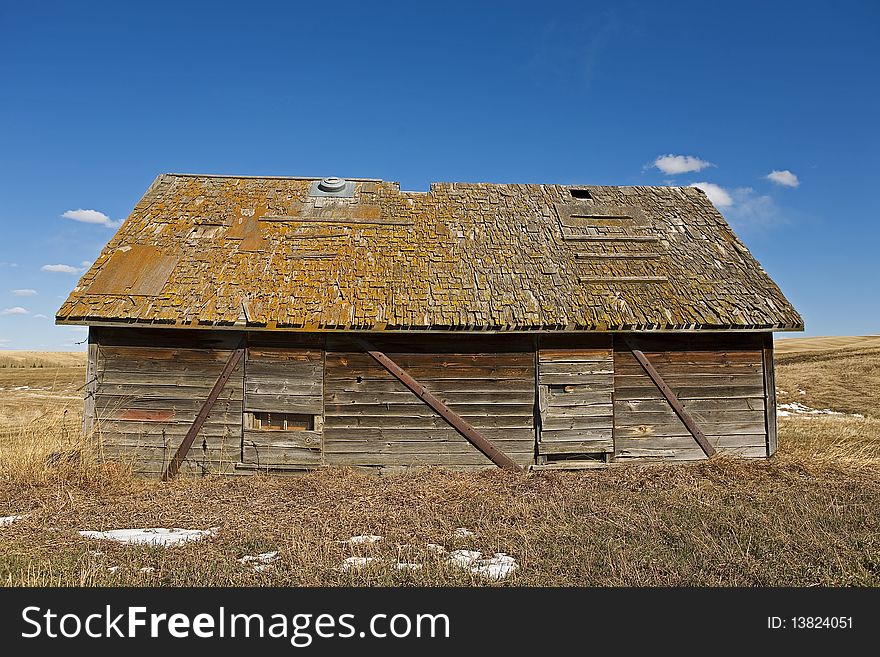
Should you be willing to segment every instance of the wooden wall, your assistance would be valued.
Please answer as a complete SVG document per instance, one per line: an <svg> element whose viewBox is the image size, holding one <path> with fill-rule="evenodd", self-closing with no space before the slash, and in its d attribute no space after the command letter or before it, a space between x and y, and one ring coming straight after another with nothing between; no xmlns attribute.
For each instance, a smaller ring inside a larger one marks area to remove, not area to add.
<svg viewBox="0 0 880 657"><path fill-rule="evenodd" d="M342 336L329 336L327 342L324 395L325 399L324 452L327 464L386 467L425 464L465 467L493 466L491 462L372 358ZM371 341L514 460L523 465L534 463L535 442L534 423L535 390L534 341L531 336L445 336L428 334L412 336L368 336Z"/></svg>
<svg viewBox="0 0 880 657"><path fill-rule="evenodd" d="M590 459L624 462L702 459L705 455L619 335L542 336L520 335L493 336L420 334L370 336L366 337L521 466L555 463L564 468ZM248 337L246 356L226 385L181 468L181 475L305 469L327 464L380 469L425 464L469 468L493 464L406 387L344 335L292 334L251 332ZM87 387L86 423L100 438L105 457L131 462L139 474L162 474L243 334L233 331L91 328L89 372L97 379ZM656 335L635 334L628 337L634 347L642 350L718 450L745 457L763 457L775 450L775 415L765 415L765 398L773 393L772 341L768 334ZM255 430L250 423L253 412L298 413L314 416L312 431Z"/></svg>
<svg viewBox="0 0 880 657"><path fill-rule="evenodd" d="M323 337L310 335L251 334L246 357L244 403L245 414L242 452L244 465L262 469L281 470L313 467L322 463L323 388L323 370L324 364ZM252 412L270 412L304 414L314 417L314 430L293 431L261 430L252 428L250 420Z"/></svg>
<svg viewBox="0 0 880 657"><path fill-rule="evenodd" d="M95 419L94 428L102 446L104 458L131 463L135 472L159 476L173 456L241 337L238 333L227 331L128 329L114 329L91 327L91 332L96 348ZM243 387L243 363L240 363L222 392L180 469L181 475L198 475L212 473L231 473L241 457L241 434Z"/></svg>
<svg viewBox="0 0 880 657"><path fill-rule="evenodd" d="M539 463L558 460L575 460L582 456L600 457L604 463L605 454L614 453L612 395L614 382L612 336L606 334L563 337L545 336L540 338L538 354L538 383L540 418L538 449Z"/></svg>
<svg viewBox="0 0 880 657"><path fill-rule="evenodd" d="M767 456L767 434L765 422L765 397L762 335L729 333L718 335L702 335L630 336L630 343L644 353L698 424L717 450L740 456L755 457ZM616 461L688 460L703 459L705 455L621 338L617 337L614 350L614 440Z"/></svg>

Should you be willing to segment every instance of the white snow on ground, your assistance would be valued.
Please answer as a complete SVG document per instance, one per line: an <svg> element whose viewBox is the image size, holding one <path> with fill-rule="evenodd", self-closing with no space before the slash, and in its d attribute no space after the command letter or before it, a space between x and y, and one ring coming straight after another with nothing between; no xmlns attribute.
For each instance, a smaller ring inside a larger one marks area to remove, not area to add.
<svg viewBox="0 0 880 657"><path fill-rule="evenodd" d="M272 569L274 566L274 562L279 561L280 557L278 551L270 551L272 552L261 553L255 556L251 555L246 555L237 561L243 565L252 564L253 570L256 572L261 572Z"/></svg>
<svg viewBox="0 0 880 657"><path fill-rule="evenodd" d="M493 557L483 559L481 552L466 550L457 550L449 554L449 560L452 564L469 571L474 574L496 580L503 579L519 568L515 558L503 553L495 553Z"/></svg>
<svg viewBox="0 0 880 657"><path fill-rule="evenodd" d="M383 540L383 536L371 535L356 535L358 536L353 536L348 539L344 541L340 541L340 543L349 544L371 544Z"/></svg>
<svg viewBox="0 0 880 657"><path fill-rule="evenodd" d="M79 534L87 538L117 541L122 543L156 545L168 547L191 541L198 540L214 534L218 528L212 528L208 530L191 530L175 528L148 528L144 529L121 529L105 531L80 531Z"/></svg>
<svg viewBox="0 0 880 657"><path fill-rule="evenodd" d="M416 563L398 562L395 566L396 569L400 571L410 571L419 570L423 568L423 564Z"/></svg>
<svg viewBox="0 0 880 657"><path fill-rule="evenodd" d="M460 527L455 530L456 536L465 538L474 536L475 534L474 532L464 527Z"/></svg>
<svg viewBox="0 0 880 657"><path fill-rule="evenodd" d="M119 570L120 566L112 566L107 568L107 570L112 574L114 574Z"/></svg>
<svg viewBox="0 0 880 657"><path fill-rule="evenodd" d="M503 579L519 568L515 558L503 553L496 553L493 557L476 561L470 569L471 573L495 580Z"/></svg>
<svg viewBox="0 0 880 657"><path fill-rule="evenodd" d="M353 557L349 557L344 560L340 568L344 571L359 570L365 567L376 560L372 557L359 557L355 556Z"/></svg>
<svg viewBox="0 0 880 657"><path fill-rule="evenodd" d="M29 390L30 388L31 387L24 385L26 386L20 386L11 388L11 390L16 391L25 390Z"/></svg>
<svg viewBox="0 0 880 657"><path fill-rule="evenodd" d="M860 414L848 414L827 409L813 409L799 402L793 402L789 403L777 404L777 417L804 416L818 416L822 415L839 416L845 416L859 418L865 417Z"/></svg>
<svg viewBox="0 0 880 657"><path fill-rule="evenodd" d="M24 518L24 515L13 515L7 516L0 517L0 526L10 525L15 522Z"/></svg>
<svg viewBox="0 0 880 657"><path fill-rule="evenodd" d="M494 580L499 580L507 577L519 568L515 558L504 553L495 553L492 557L482 558L482 552L473 550L457 550L447 553L441 545L428 543L428 550L439 555L446 555L446 560L449 564L468 571L472 574ZM345 571L359 570L378 561L375 557L352 556L345 559L340 566L340 570ZM392 565L397 571L417 571L423 568L425 564L399 561ZM238 561L244 563L248 560L256 560L256 557L246 557Z"/></svg>
<svg viewBox="0 0 880 657"><path fill-rule="evenodd" d="M250 555L246 555L239 559L238 562L244 564L256 562L264 564L271 563L280 559L278 551L270 551L272 552L261 553L255 556Z"/></svg>
<svg viewBox="0 0 880 657"><path fill-rule="evenodd" d="M145 574L150 574L154 572L156 568L152 567L147 566L149 567L143 567L139 569L139 572Z"/></svg>
<svg viewBox="0 0 880 657"><path fill-rule="evenodd" d="M466 550L455 550L449 554L448 560L453 564L460 567L465 568L469 567L482 557L482 553L478 551Z"/></svg>

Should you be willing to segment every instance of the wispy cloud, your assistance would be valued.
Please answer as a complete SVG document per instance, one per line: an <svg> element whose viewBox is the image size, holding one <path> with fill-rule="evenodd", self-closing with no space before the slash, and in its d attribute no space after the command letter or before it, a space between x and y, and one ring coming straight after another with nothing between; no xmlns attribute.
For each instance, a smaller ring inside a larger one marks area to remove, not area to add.
<svg viewBox="0 0 880 657"><path fill-rule="evenodd" d="M36 314L32 317L39 319L48 319L48 316L43 314Z"/></svg>
<svg viewBox="0 0 880 657"><path fill-rule="evenodd" d="M6 316L13 315L26 315L30 314L28 310L19 306L7 308L0 311L0 315Z"/></svg>
<svg viewBox="0 0 880 657"><path fill-rule="evenodd" d="M76 274L80 271L78 268L65 264L46 264L41 267L42 271L58 273Z"/></svg>
<svg viewBox="0 0 880 657"><path fill-rule="evenodd" d="M92 266L93 262L88 260L84 260L82 261L81 262L81 267L87 269Z"/></svg>
<svg viewBox="0 0 880 657"><path fill-rule="evenodd" d="M656 157L652 165L667 175L676 175L691 172L697 172L709 167L716 166L709 162L701 159L695 156L687 155L681 155L667 154Z"/></svg>
<svg viewBox="0 0 880 657"><path fill-rule="evenodd" d="M3 261L5 262L0 262L0 267L8 267L13 268L18 267L18 264L13 262L7 262Z"/></svg>
<svg viewBox="0 0 880 657"><path fill-rule="evenodd" d="M797 176L789 170L774 170L765 176L766 179L778 185L793 188L799 187L800 182Z"/></svg>
<svg viewBox="0 0 880 657"><path fill-rule="evenodd" d="M705 192L711 202L718 208L733 206L734 200L729 191L722 187L716 184L707 182L695 182L688 186L698 188Z"/></svg>
<svg viewBox="0 0 880 657"><path fill-rule="evenodd" d="M113 221L108 215L98 211L90 209L79 209L75 210L69 210L64 212L61 217L84 223L100 225L113 228L121 225L121 221L117 222Z"/></svg>
<svg viewBox="0 0 880 657"><path fill-rule="evenodd" d="M772 197L765 194L758 194L752 187L743 187L732 190L733 205L726 211L726 215L732 223L744 229L763 228L782 223L786 221Z"/></svg>
<svg viewBox="0 0 880 657"><path fill-rule="evenodd" d="M37 291L33 289L27 288L22 289L17 289L11 290L12 294L16 296L23 297L28 297L37 295Z"/></svg>

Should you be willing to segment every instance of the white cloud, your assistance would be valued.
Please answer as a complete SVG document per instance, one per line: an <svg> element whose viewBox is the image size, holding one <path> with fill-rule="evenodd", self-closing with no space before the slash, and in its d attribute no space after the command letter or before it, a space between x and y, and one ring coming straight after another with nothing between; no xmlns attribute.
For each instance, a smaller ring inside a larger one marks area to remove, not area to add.
<svg viewBox="0 0 880 657"><path fill-rule="evenodd" d="M652 165L667 175L675 175L690 172L697 172L714 165L695 156L666 154L667 155L658 156Z"/></svg>
<svg viewBox="0 0 880 657"><path fill-rule="evenodd" d="M778 185L794 188L799 186L800 182L797 175L788 170L774 170L765 176L765 178Z"/></svg>
<svg viewBox="0 0 880 657"><path fill-rule="evenodd" d="M93 262L85 260L83 261L81 261L81 266L84 268L88 268L92 266Z"/></svg>
<svg viewBox="0 0 880 657"><path fill-rule="evenodd" d="M48 316L47 316L43 314L36 314L32 317L39 319L48 319Z"/></svg>
<svg viewBox="0 0 880 657"><path fill-rule="evenodd" d="M5 262L0 262L0 267L8 267L13 268L18 267L18 263L8 262L3 261Z"/></svg>
<svg viewBox="0 0 880 657"><path fill-rule="evenodd" d="M12 294L16 296L22 297L26 297L33 296L37 295L37 291L33 289L25 288L27 289L17 289L11 290Z"/></svg>
<svg viewBox="0 0 880 657"><path fill-rule="evenodd" d="M7 308L0 311L0 315L6 316L11 315L26 315L30 314L28 310L19 306L15 306L17 307Z"/></svg>
<svg viewBox="0 0 880 657"><path fill-rule="evenodd" d="M108 227L118 227L122 223L112 221L109 216L99 211L87 209L78 209L76 210L69 210L64 212L61 217L84 223L102 225Z"/></svg>
<svg viewBox="0 0 880 657"><path fill-rule="evenodd" d="M716 184L707 182L695 182L688 186L698 188L705 192L711 202L717 207L728 207L732 205L734 201L731 195L727 190Z"/></svg>
<svg viewBox="0 0 880 657"><path fill-rule="evenodd" d="M63 273L74 274L79 273L80 270L75 267L69 265L63 264L48 264L42 266L41 269L42 271L59 273Z"/></svg>

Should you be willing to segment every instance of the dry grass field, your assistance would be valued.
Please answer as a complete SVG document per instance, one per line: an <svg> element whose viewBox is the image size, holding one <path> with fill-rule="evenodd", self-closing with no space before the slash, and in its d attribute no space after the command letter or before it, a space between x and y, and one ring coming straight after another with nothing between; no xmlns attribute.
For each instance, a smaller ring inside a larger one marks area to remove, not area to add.
<svg viewBox="0 0 880 657"><path fill-rule="evenodd" d="M0 516L23 516L0 527L0 582L6 585L209 585L396 585L783 586L880 586L880 342L869 337L785 342L779 351L777 377L781 403L797 410L779 420L779 454L769 461L743 461L723 457L692 465L631 466L599 471L514 475L497 470L468 474L430 468L381 479L338 468L293 478L252 477L181 480L168 484L131 477L123 466L102 463L78 439L83 356L0 354ZM173 547L135 546L83 538L78 531L144 527L216 528L206 539ZM438 546L449 552L461 549L512 555L519 567L500 582L454 565ZM264 567L239 562L244 556L277 551L279 559ZM340 565L349 557L371 558L364 567L345 570ZM355 535L378 535L380 542L354 544L344 542ZM400 562L422 564L419 569L397 567ZM808 409L831 410L839 414L813 413Z"/></svg>

